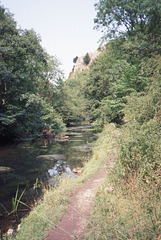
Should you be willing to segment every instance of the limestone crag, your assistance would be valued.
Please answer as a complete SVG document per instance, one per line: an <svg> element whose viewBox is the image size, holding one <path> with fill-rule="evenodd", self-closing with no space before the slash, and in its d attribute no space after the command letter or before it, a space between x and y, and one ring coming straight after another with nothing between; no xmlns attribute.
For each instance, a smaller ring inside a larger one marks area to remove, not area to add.
<svg viewBox="0 0 161 240"><path fill-rule="evenodd" d="M74 77L74 76L77 72L81 72L86 69L88 69L91 64L94 60L95 59L102 53L102 50L97 50L94 52L90 52L83 56L74 58L76 59L76 60L72 70L72 72L71 72L69 77ZM87 65L84 60L86 55L88 54L89 58L89 62Z"/></svg>

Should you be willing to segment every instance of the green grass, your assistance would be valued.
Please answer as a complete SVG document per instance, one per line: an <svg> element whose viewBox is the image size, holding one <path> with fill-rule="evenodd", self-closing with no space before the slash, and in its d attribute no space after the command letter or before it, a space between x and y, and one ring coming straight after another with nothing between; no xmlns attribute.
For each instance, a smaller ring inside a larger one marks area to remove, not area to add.
<svg viewBox="0 0 161 240"><path fill-rule="evenodd" d="M44 190L44 197L42 201L34 210L30 212L29 216L23 219L21 224L21 228L16 238L20 240L43 240L48 234L48 230L55 228L57 223L60 221L64 214L67 209L68 202L73 191L94 175L100 170L100 168L105 166L105 162L107 165L107 155L109 156L113 156L113 145L116 140L118 133L118 131L113 124L107 126L104 131L99 135L99 139L96 142L95 146L93 150L93 155L91 159L85 164L82 174L78 178L74 180L70 179L62 180L58 188L48 190ZM109 160L108 165L112 164L112 157L108 158Z"/></svg>
<svg viewBox="0 0 161 240"><path fill-rule="evenodd" d="M19 197L18 198L19 191L19 187L18 185L15 196L16 197L12 198L12 211L10 212L3 206L4 205L0 203L0 204L8 215L12 214L16 214L18 210L19 204L21 204L28 208L28 205L27 205L21 201L21 199L26 189L25 188Z"/></svg>
<svg viewBox="0 0 161 240"><path fill-rule="evenodd" d="M125 240L129 239L134 240L134 239L141 240L153 240L159 239L160 227L160 222L159 218L160 214L160 204L159 199L156 199L153 195L149 200L149 194L145 192L145 189L141 190L137 189L130 190L126 193L121 190L117 189L110 191L108 190L109 182L108 180L97 194L95 202L95 206L90 222L89 227L89 231L85 238L86 240L93 239L91 240L118 239Z"/></svg>

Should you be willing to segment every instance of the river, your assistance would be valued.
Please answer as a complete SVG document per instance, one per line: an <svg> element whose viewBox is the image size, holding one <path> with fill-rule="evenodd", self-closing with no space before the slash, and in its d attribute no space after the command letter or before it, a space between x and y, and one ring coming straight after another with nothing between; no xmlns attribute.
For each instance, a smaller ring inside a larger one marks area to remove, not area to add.
<svg viewBox="0 0 161 240"><path fill-rule="evenodd" d="M64 134L55 138L18 140L13 143L8 145L0 146L0 205L0 228L2 233L5 233L10 227L16 227L22 217L26 216L27 211L19 212L15 220L15 214L7 214L6 210L11 213L13 209L12 204L12 198L15 197L16 191L19 185L18 193L20 194L25 189L22 199L23 202L31 206L34 204L34 200L40 198L42 193L41 188L45 187L49 187L54 184L59 184L55 181L60 175L63 177L76 177L76 169L80 168L87 159L90 154L90 150L92 146L92 143L95 138L94 132L91 126L75 126L68 128ZM24 207L21 203L20 209Z"/></svg>

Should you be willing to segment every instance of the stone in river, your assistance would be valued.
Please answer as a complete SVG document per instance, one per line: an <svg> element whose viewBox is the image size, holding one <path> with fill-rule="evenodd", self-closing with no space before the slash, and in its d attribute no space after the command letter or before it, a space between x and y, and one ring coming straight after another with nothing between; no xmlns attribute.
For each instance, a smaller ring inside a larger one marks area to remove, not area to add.
<svg viewBox="0 0 161 240"><path fill-rule="evenodd" d="M90 152L92 147L92 144L88 144L84 145L78 146L74 146L71 148L84 152Z"/></svg>
<svg viewBox="0 0 161 240"><path fill-rule="evenodd" d="M58 154L54 154L52 155L40 155L36 158L43 158L47 160L53 161L57 160L56 161L60 160L64 160L67 158L63 155Z"/></svg>
<svg viewBox="0 0 161 240"><path fill-rule="evenodd" d="M9 167L1 166L0 166L0 172L8 172L13 170Z"/></svg>

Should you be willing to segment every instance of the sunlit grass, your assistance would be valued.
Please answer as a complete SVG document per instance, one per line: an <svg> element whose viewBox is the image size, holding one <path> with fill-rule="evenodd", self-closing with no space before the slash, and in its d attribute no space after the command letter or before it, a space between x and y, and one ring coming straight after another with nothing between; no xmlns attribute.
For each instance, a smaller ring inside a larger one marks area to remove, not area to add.
<svg viewBox="0 0 161 240"><path fill-rule="evenodd" d="M133 240L136 239L141 240L148 239L146 240L155 239L159 239L160 227L160 219L159 221L160 213L160 208L159 199L155 198L153 195L149 201L149 194L146 194L145 189L141 190L134 191L130 190L126 193L121 190L117 189L109 190L109 181L107 181L97 194L95 202L95 206L89 226L89 232L86 236L85 240L94 239L100 240L107 239L107 240L114 239L129 239Z"/></svg>

